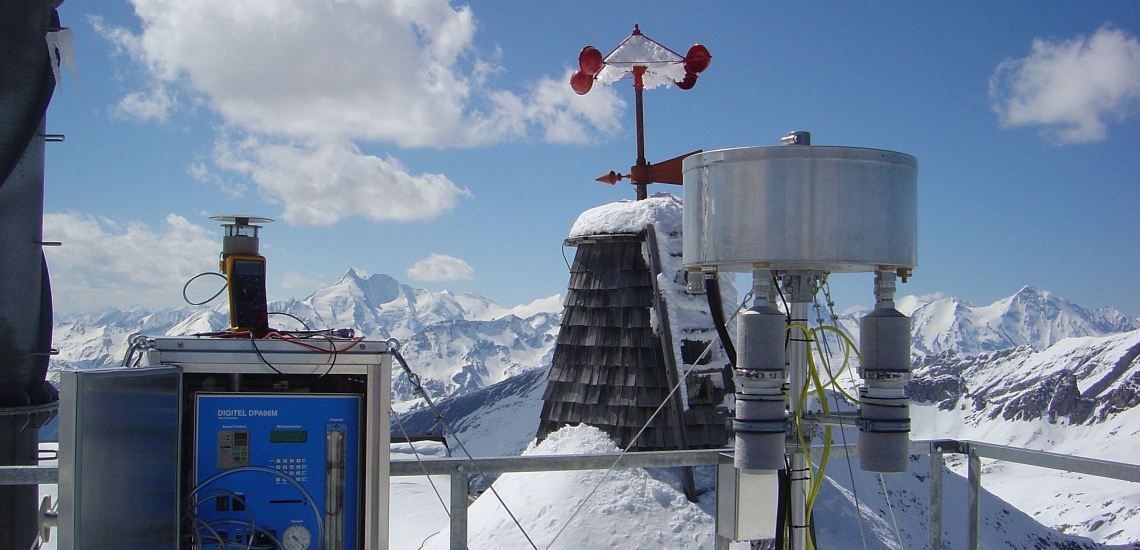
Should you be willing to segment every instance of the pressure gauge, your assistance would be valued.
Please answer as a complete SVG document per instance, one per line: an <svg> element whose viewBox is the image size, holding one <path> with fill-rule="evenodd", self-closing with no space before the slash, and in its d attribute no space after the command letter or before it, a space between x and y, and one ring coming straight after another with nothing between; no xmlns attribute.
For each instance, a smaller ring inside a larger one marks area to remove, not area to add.
<svg viewBox="0 0 1140 550"><path fill-rule="evenodd" d="M312 541L312 535L308 528L302 525L290 525L282 534L280 541L284 550L308 550Z"/></svg>

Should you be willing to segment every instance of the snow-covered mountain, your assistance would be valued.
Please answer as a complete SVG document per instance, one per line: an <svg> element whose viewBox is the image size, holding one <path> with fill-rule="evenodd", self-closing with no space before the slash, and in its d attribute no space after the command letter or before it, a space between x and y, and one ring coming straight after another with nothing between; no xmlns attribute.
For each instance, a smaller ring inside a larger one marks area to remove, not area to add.
<svg viewBox="0 0 1140 550"><path fill-rule="evenodd" d="M913 399L914 439L949 438L980 441L1131 463L1140 451L1140 369L1135 360L1140 354L1140 330L1118 332L1136 323L1109 309L1091 312L1042 291L1026 287L1015 295L980 309L947 297L902 298L899 305L917 316L916 326L928 329L925 341L951 346L936 355L917 353L915 379L909 391ZM1140 548L1140 489L1131 484L986 460L984 464L983 539L984 547L1039 548ZM847 466L846 460L834 459L816 510L821 547L840 547L860 536L860 516L869 548L924 548L926 539L927 459L915 457L910 473L883 477L890 507L877 477ZM537 413L544 380L538 370L474 392L442 401L439 408L476 456L519 453L532 436L538 419L519 417ZM947 455L951 473L945 476L944 541L953 548L965 546L965 460ZM433 428L431 412L418 407L404 417L411 432ZM958 321L938 325L931 320L948 304L956 304ZM508 533L482 530L480 544L493 548ZM999 351L968 355L982 345L1009 346ZM855 496L857 487L860 514L855 514ZM1040 483L1042 474L1049 476L1049 484ZM551 514L544 521L563 521ZM896 542L895 523L903 543ZM611 503L605 511L624 505Z"/></svg>
<svg viewBox="0 0 1140 550"><path fill-rule="evenodd" d="M966 439L1108 460L1135 463L1140 455L1140 363L1140 330L1102 337L1069 338L1039 352L1025 346L968 357L957 357L949 353L928 357L916 363L915 376L908 389L913 401L915 439L949 438ZM1140 542L1140 486L1076 474L1051 473L1048 484L1032 483L1042 474L1039 469L1000 462L986 468L985 487L1021 509L1032 510L1038 521L1099 542L1115 544ZM964 472L961 461L954 466Z"/></svg>
<svg viewBox="0 0 1140 550"><path fill-rule="evenodd" d="M405 359L421 375L428 390L437 397L468 392L549 363L561 311L561 297L556 295L513 308L504 308L482 296L412 288L383 273L367 276L352 268L333 285L321 289L305 299L270 303L268 309L302 319L309 328L350 328L371 340L399 339ZM153 311L139 308L124 311L111 309L60 316L56 321L53 344L61 353L52 360L55 367L99 368L119 364L130 334L163 335L183 335L221 330L228 325L228 306L224 301L217 306ZM394 397L398 402L411 398L411 389L403 375L394 374ZM273 327L300 329L299 323L287 316L271 316Z"/></svg>
<svg viewBox="0 0 1140 550"><path fill-rule="evenodd" d="M904 296L896 299L896 308L912 318L912 352L915 357L935 355L948 351L967 356L1025 346L1041 350L1069 337L1099 336L1140 329L1140 319L1130 318L1111 307L1089 310L1048 292L1027 285L1014 294L984 306L975 306L960 298L938 294L923 296ZM870 310L847 311L840 319L842 326L854 335L858 336L858 318Z"/></svg>
<svg viewBox="0 0 1140 550"><path fill-rule="evenodd" d="M1041 290L1026 287L1008 298L980 307L944 295L899 298L897 307L914 318L915 381L911 386L915 439L946 438L977 440L1132 463L1140 448L1140 370L1134 363L1140 352L1140 323L1112 309L1088 310ZM404 357L421 376L446 417L476 456L518 454L533 437L561 309L558 295L507 310L478 295L428 291L409 287L386 275L366 276L351 269L338 281L303 300L273 303L270 309L301 317L312 328L353 328L370 339L400 338ZM1132 547L1140 542L1140 491L1128 484L1050 471L1050 484L1039 484L1041 470L986 461L984 519L989 535L1016 548L1055 547L1071 548ZM225 328L227 305L208 308L106 310L62 316L57 320L54 346L62 351L55 361L90 369L119 363L129 334L189 334ZM868 504L867 497L883 499L877 481L854 469L855 478L845 475L846 465L839 460L821 495L816 517L832 517L836 523L820 528L820 540L840 541L859 536L852 487L857 487L871 548L899 548L882 505ZM905 548L922 547L925 522L924 461L918 461L911 473L885 477ZM397 371L393 377L395 398L403 403L405 429L412 433L439 432L430 413L412 399L410 383ZM947 475L946 541L961 533L952 526L966 523L951 495L965 492L965 480ZM857 315L848 313L840 322L857 336ZM297 328L287 317L273 317L274 326ZM964 462L949 459L951 470L964 476Z"/></svg>

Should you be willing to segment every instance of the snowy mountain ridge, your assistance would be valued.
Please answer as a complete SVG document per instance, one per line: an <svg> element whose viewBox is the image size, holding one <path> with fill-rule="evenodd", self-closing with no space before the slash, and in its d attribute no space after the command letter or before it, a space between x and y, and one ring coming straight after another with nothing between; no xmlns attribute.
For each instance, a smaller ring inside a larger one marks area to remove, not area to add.
<svg viewBox="0 0 1140 550"><path fill-rule="evenodd" d="M269 304L269 310L301 318L311 328L351 328L369 340L399 339L403 354L423 377L427 388L435 396L461 394L548 363L559 321L561 297L556 295L507 309L482 296L466 293L436 292L410 287L383 273L369 276L351 268L334 284L319 290L303 300L276 301ZM214 307L189 307L154 311L138 308L125 310L107 309L59 316L55 322L54 345L61 353L53 359L53 367L100 368L119 364L130 334L163 335L185 335L223 330L228 326L228 304L224 301ZM411 398L411 389L402 376L394 376L394 397L397 402ZM299 323L286 316L271 316L271 325L284 329L301 329Z"/></svg>
<svg viewBox="0 0 1140 550"><path fill-rule="evenodd" d="M1140 450L1140 340L1139 330L1100 337L1069 338L1041 351L1026 346L962 358L947 352L918 361L908 391L911 397L915 439L963 439L1135 464ZM986 488L1023 510L1032 510L1038 521L1103 544L1140 543L1140 490L1133 484L1074 474L1050 472L1048 484L1033 483L1042 474L1039 469L1008 463L991 464L986 472ZM954 462L955 471L965 472L961 460Z"/></svg>
<svg viewBox="0 0 1140 550"><path fill-rule="evenodd" d="M1139 374L1134 360L1140 353L1140 332L1136 322L1109 308L1089 311L1041 290L1026 287L1008 298L980 307L943 295L899 298L898 308L914 316L917 382L911 387L916 439L949 438L984 441L1127 462L1140 451ZM454 396L439 401L440 408L477 456L519 454L534 435L561 309L561 297L554 296L508 310L478 295L428 291L407 286L386 275L366 275L351 269L338 281L305 299L274 303L269 308L298 316L314 327L351 327L370 339L401 338L403 353L434 397ZM997 497L987 496L984 522L1011 547L1097 548L1104 544L1131 546L1140 540L1140 495L1128 485L1069 474L1050 474L1050 484L1039 484L1040 472L1009 464L986 462L984 487ZM227 305L205 308L101 310L58 317L54 345L62 351L56 362L93 369L118 363L129 334L189 334L226 328ZM905 547L922 547L925 517L922 459L910 474L886 477ZM858 483L861 499L879 490L867 479L843 480L844 464L837 463L819 505L840 523L821 524L821 540L843 541L858 535L856 516L844 511L854 505L851 483ZM860 503L864 519L879 521L871 548L898 548L877 509L865 500ZM404 418L411 433L426 431L433 423L426 411L418 407ZM406 379L397 372L393 390L398 401L412 398ZM964 479L949 475L947 493L964 493ZM946 527L965 524L948 503ZM275 327L300 328L287 318L273 317ZM857 317L846 314L840 322L857 329ZM949 459L953 472L964 473L963 462ZM1033 527L1030 517L1052 528Z"/></svg>
<svg viewBox="0 0 1140 550"><path fill-rule="evenodd" d="M953 350L917 357L914 380L908 391L912 399L913 439L954 439L985 442L1135 464L1140 443L1140 329L1101 336L1071 336L1038 350L1026 345L966 357ZM1051 471L1005 462L984 460L983 547L1091 549L1098 548L1140 548L1140 490L1130 484L1090 476ZM868 548L925 548L927 521L926 513L928 464L925 457L913 457L910 473L884 477L884 484L853 466L849 475L845 459L834 459L817 511L821 547L840 547L860 534L859 516L866 522ZM475 456L518 454L535 432L544 380L539 369L485 389L441 401L440 409L463 441L476 442ZM1036 333L1052 339L1064 331L1112 330L1072 320L1088 320L1087 316L1059 319L1082 310L1054 306L1052 295L1032 288L990 306L988 312L1014 319L1005 325L1007 335L1034 334L1011 329L1018 326L1060 328ZM946 455L951 473L945 477L944 541L956 549L965 545L965 457ZM504 529L481 530L473 547L493 547L514 537ZM430 412L418 407L404 418L405 426L430 430L434 423ZM911 298L912 312L946 297L936 297L924 302ZM896 516L901 543L896 540L891 519ZM1057 311L1055 319L1042 318L1042 312ZM1028 300L1035 294L1046 302ZM581 498L568 493L563 499ZM852 430L846 440L856 440Z"/></svg>
<svg viewBox="0 0 1140 550"><path fill-rule="evenodd" d="M469 293L433 292L408 286L385 274L368 275L350 268L336 283L318 290L305 299L270 303L270 310L296 315L313 328L351 328L370 339L396 338L405 343L404 353L422 374L430 391L437 396L461 393L498 381L524 370L546 365L556 335L562 306L559 294L507 309L480 295ZM913 318L913 352L916 359L948 352L966 357L1025 345L1040 350L1067 337L1098 336L1140 328L1140 320L1129 318L1110 308L1087 310L1049 292L1026 286L1015 294L986 306L974 306L961 299L940 294L899 297L896 307ZM118 364L130 334L183 335L221 330L227 327L228 307L224 301L215 306L156 310L137 308L121 310L111 308L58 316L55 324L54 345L61 352L52 362L57 367L98 368ZM857 338L859 312L848 312L839 318L841 325ZM397 401L410 398L408 383L395 379ZM286 317L272 317L273 324L290 329L302 327Z"/></svg>
<svg viewBox="0 0 1140 550"><path fill-rule="evenodd" d="M962 356L970 356L1023 346L1041 350L1069 337L1100 336L1140 329L1140 319L1130 318L1111 307L1089 310L1045 290L1024 286L1014 294L984 306L975 306L960 298L937 294L922 296L904 296L896 299L896 308L912 318L912 354L918 358L950 351ZM841 315L840 322L853 335L858 335L858 318L870 310L853 310Z"/></svg>

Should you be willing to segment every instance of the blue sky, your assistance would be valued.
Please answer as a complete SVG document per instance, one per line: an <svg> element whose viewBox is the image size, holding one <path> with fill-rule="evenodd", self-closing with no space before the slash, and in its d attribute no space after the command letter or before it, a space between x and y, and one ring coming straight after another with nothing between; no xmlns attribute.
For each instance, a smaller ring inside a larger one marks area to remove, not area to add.
<svg viewBox="0 0 1140 550"><path fill-rule="evenodd" d="M697 42L711 50L712 64L691 91L663 87L645 92L647 158L656 162L696 149L775 145L790 130L809 130L814 144L881 148L909 153L919 159L919 266L902 294L947 293L981 304L1006 296L1028 283L1089 307L1112 306L1140 317L1140 295L1134 282L1140 263L1135 242L1140 225L1140 2L779 3L775 2L475 2L172 0L69 2L59 8L63 24L72 29L80 89L67 69L48 112L48 132L66 134L66 142L49 144L45 207L45 238L66 243L48 252L57 309L63 312L105 306L177 306L185 279L216 267L221 231L208 215L245 213L277 219L263 230L262 249L270 265L270 298L303 297L354 267L428 289L478 292L506 306L564 292L568 276L561 245L579 212L635 194L626 182L611 187L592 180L610 170L626 172L635 159L633 88L627 80L576 97L566 82L582 47L592 45L607 54L638 24L646 35L681 53ZM839 307L871 303L870 275L835 276L832 289ZM212 295L214 280L190 287L193 298Z"/></svg>

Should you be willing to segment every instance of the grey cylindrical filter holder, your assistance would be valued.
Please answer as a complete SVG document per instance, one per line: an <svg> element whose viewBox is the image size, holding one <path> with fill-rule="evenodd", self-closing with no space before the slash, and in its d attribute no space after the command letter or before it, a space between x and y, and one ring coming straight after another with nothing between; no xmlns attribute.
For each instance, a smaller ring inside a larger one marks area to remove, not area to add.
<svg viewBox="0 0 1140 550"><path fill-rule="evenodd" d="M905 390L910 374L910 318L893 308L893 304L887 307L879 307L860 321L860 349L863 361L861 371L865 384L860 390L860 427L858 445L861 470L886 473L908 471L910 418L909 403Z"/></svg>
<svg viewBox="0 0 1140 550"><path fill-rule="evenodd" d="M238 255L259 255L259 238L255 236L239 235L229 235L223 237L223 241L222 250L223 256Z"/></svg>
<svg viewBox="0 0 1140 550"><path fill-rule="evenodd" d="M734 460L736 468L748 471L770 471L784 468L786 417L786 393L783 387L786 376L786 363L784 343L786 320L785 315L768 305L762 305L751 308L742 314L738 322L738 356L736 374L736 408L733 426L736 438Z"/></svg>

